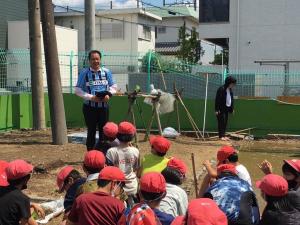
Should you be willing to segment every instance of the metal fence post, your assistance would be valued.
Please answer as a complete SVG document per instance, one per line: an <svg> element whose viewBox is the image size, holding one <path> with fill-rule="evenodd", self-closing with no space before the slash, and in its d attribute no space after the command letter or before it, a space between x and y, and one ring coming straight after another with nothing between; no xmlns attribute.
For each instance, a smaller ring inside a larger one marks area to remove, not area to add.
<svg viewBox="0 0 300 225"><path fill-rule="evenodd" d="M148 67L147 72L148 70L147 83L147 92L150 93L150 85L151 79L150 81L151 77L151 65L152 51L149 51L148 58Z"/></svg>
<svg viewBox="0 0 300 225"><path fill-rule="evenodd" d="M72 95L73 91L73 55L74 57L73 49L70 54L70 63L69 61L70 65L70 92Z"/></svg>
<svg viewBox="0 0 300 225"><path fill-rule="evenodd" d="M223 72L222 70L222 81L224 82L228 74L227 71L228 73L227 68L225 68Z"/></svg>

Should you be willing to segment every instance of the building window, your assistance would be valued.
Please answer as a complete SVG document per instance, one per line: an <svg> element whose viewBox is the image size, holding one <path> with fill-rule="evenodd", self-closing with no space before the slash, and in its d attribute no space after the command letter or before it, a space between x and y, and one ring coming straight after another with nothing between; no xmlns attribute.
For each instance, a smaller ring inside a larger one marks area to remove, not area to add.
<svg viewBox="0 0 300 225"><path fill-rule="evenodd" d="M151 27L146 25L140 25L139 28L139 34L138 38L146 40L151 40Z"/></svg>
<svg viewBox="0 0 300 225"><path fill-rule="evenodd" d="M159 34L163 34L166 33L166 27L158 27L158 32Z"/></svg>
<svg viewBox="0 0 300 225"><path fill-rule="evenodd" d="M123 39L124 37L124 27L123 23L101 23L100 26L100 39Z"/></svg>
<svg viewBox="0 0 300 225"><path fill-rule="evenodd" d="M230 0L199 0L199 23L216 22L229 22L230 1Z"/></svg>

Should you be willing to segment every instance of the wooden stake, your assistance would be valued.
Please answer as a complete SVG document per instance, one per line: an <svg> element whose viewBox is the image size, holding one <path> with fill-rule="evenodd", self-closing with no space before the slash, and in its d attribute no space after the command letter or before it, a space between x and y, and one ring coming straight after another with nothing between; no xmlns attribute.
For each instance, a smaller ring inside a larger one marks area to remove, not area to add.
<svg viewBox="0 0 300 225"><path fill-rule="evenodd" d="M144 141L147 141L150 134L153 121L155 116L155 112L153 108L152 113L152 115L148 124L148 126L146 130L146 135L145 133Z"/></svg>
<svg viewBox="0 0 300 225"><path fill-rule="evenodd" d="M256 128L254 127L250 128L249 128L236 131L232 132L228 132L228 133L233 134L242 133L240 132L248 131Z"/></svg>
<svg viewBox="0 0 300 225"><path fill-rule="evenodd" d="M189 119L191 124L196 132L196 135L198 139L199 137L198 133L200 134L203 140L204 140L203 134L202 133L198 127L190 113L184 103L181 97L178 95L178 97L179 101L185 110ZM178 94L178 90L176 88L176 93Z"/></svg>
<svg viewBox="0 0 300 225"><path fill-rule="evenodd" d="M159 60L157 58L157 62L160 69L160 72L164 87L164 91L167 91L167 88L166 83L164 78L164 74L163 74Z"/></svg>
<svg viewBox="0 0 300 225"><path fill-rule="evenodd" d="M178 131L180 133L181 133L181 129L180 118L179 112L178 101L176 98L175 105L177 119Z"/></svg>
<svg viewBox="0 0 300 225"><path fill-rule="evenodd" d="M134 111L133 107L135 102L135 97L128 94L128 110L126 118L127 120L130 115L131 119L131 120L134 126L136 127L136 123ZM134 136L134 141L135 147L139 148L138 147L138 143L137 132ZM127 83L126 88L127 93L129 93L128 90L128 85Z"/></svg>
<svg viewBox="0 0 300 225"><path fill-rule="evenodd" d="M191 153L192 166L193 170L194 181L195 193L196 199L198 196L198 184L195 165L194 153Z"/></svg>

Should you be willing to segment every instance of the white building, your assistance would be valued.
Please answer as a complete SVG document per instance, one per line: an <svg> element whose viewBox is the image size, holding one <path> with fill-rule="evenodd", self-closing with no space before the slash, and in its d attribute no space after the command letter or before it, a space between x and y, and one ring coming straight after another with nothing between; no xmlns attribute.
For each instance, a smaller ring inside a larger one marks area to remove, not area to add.
<svg viewBox="0 0 300 225"><path fill-rule="evenodd" d="M162 18L149 12L145 11L140 8L135 9L116 9L97 11L96 16L96 48L102 51L112 53L127 53L131 55L134 55L148 52L150 50L154 50L155 46L155 28L153 25L157 21L161 21ZM55 23L58 25L77 29L79 32L78 41L79 51L85 51L85 45L84 13L69 11L67 12L55 12Z"/></svg>
<svg viewBox="0 0 300 225"><path fill-rule="evenodd" d="M186 26L187 32L191 32L194 27L199 34L199 28L198 11L195 10L194 7L190 7L186 5L182 6L165 6L160 8L154 7L145 8L145 10L162 17L162 21L156 21L156 51L162 54L167 55L171 55L175 56L179 48L180 44L178 41L179 32L179 28L185 24Z"/></svg>
<svg viewBox="0 0 300 225"><path fill-rule="evenodd" d="M31 87L30 81L31 77L30 75L29 38L29 27L27 19L26 21L8 21L8 42L7 65L7 86L11 88L19 87L19 89ZM77 30L59 26L55 26L58 52L59 57L61 80L62 87L68 87L73 86L76 84L78 72L78 66L77 68L78 61L77 57L78 53L78 37ZM43 79L44 87L47 87L46 70L45 66L43 64ZM44 54L43 38L41 38L41 44L42 54ZM72 59L70 58L71 52L74 56ZM41 29L41 37L43 37L42 32L42 26Z"/></svg>
<svg viewBox="0 0 300 225"><path fill-rule="evenodd" d="M0 14L0 48L5 49L7 49L8 40L7 37L7 32L8 26L7 21L27 20L28 18L28 1L26 0L10 0L8 1L1 1Z"/></svg>
<svg viewBox="0 0 300 225"><path fill-rule="evenodd" d="M300 37L300 18L299 14L300 4L300 0L230 0L200 0L199 4L200 18L199 33L200 39L204 39L229 49L229 69L233 70L254 71L261 69L283 71L283 66L261 66L253 61L262 60L300 60L300 47L299 43ZM300 70L300 63L292 63L289 70Z"/></svg>

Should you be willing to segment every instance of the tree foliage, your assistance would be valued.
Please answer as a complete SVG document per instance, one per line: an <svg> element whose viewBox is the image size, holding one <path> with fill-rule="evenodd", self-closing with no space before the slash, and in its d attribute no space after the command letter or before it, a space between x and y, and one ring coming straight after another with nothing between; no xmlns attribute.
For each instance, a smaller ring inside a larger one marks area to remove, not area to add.
<svg viewBox="0 0 300 225"><path fill-rule="evenodd" d="M195 28L192 28L191 32L192 33L188 34L185 22L182 27L180 27L178 35L178 41L180 44L180 49L178 52L177 57L181 60L185 62L193 63L197 63L200 59L200 55L204 53L201 49L200 41L199 41L197 36L197 32Z"/></svg>
<svg viewBox="0 0 300 225"><path fill-rule="evenodd" d="M221 52L221 53L215 55L214 59L215 60L209 63L211 64L218 65L222 65L222 53L223 55L223 65L228 65L228 49L223 49Z"/></svg>

